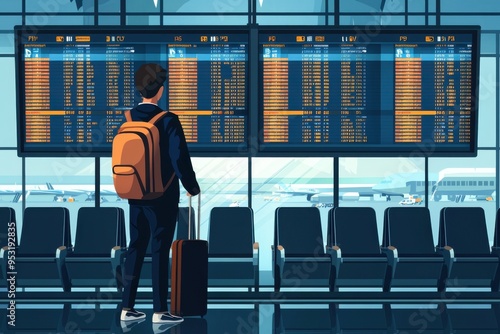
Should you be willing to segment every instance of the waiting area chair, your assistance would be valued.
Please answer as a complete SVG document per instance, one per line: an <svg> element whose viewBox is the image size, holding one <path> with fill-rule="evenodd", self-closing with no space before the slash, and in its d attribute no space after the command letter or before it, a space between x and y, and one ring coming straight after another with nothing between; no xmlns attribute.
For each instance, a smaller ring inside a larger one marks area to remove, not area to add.
<svg viewBox="0 0 500 334"><path fill-rule="evenodd" d="M78 212L75 242L74 248L66 253L59 251L57 259L60 267L65 267L68 273L71 287L90 287L94 288L107 287L115 287L120 291L122 287L122 275L123 257L126 245L124 214L124 209L116 207L81 207Z"/></svg>
<svg viewBox="0 0 500 334"><path fill-rule="evenodd" d="M447 274L443 256L435 251L430 214L429 209L424 207L407 208L405 207L390 207L385 210L384 215L383 238L382 246L388 252L391 263L392 271L391 288L405 288L424 287L435 288L439 291L444 291L444 282Z"/></svg>
<svg viewBox="0 0 500 334"><path fill-rule="evenodd" d="M61 207L27 207L24 212L23 222L20 241L16 255L17 287L41 287L45 288L62 287L64 291L69 292L70 288L69 278L64 267L57 267L56 257L72 248L70 228L69 209Z"/></svg>
<svg viewBox="0 0 500 334"><path fill-rule="evenodd" d="M259 288L259 244L255 242L254 231L254 222L253 209L246 207L215 207L210 211L210 216L208 232L208 243L209 247L208 252L209 259L208 270L208 286L241 286L255 289L257 292Z"/></svg>
<svg viewBox="0 0 500 334"><path fill-rule="evenodd" d="M4 263L3 259L8 258L9 254L9 245L14 247L10 249L15 251L17 244L17 234L15 210L9 207L0 207L0 259L2 259L0 263L0 287L6 287L7 285L6 279L8 270Z"/></svg>
<svg viewBox="0 0 500 334"><path fill-rule="evenodd" d="M495 285L493 281L497 271L499 259L497 255L491 253L489 244L484 211L481 207L447 207L440 210L439 235L437 249L443 253L448 271L448 276L446 282L446 288L453 287L486 287L490 288Z"/></svg>
<svg viewBox="0 0 500 334"><path fill-rule="evenodd" d="M328 221L327 251L331 254L334 267L334 273L332 278L331 291L337 291L342 287L372 287L381 288L387 292L390 283L391 273L387 257L381 250L379 241L375 211L372 207L338 207L329 210Z"/></svg>
<svg viewBox="0 0 500 334"><path fill-rule="evenodd" d="M492 249L492 253L496 255L500 258L500 209L498 209L496 213L494 235ZM492 291L500 291L500 265L499 265L496 272L495 277L492 284Z"/></svg>
<svg viewBox="0 0 500 334"><path fill-rule="evenodd" d="M274 282L274 290L279 291L282 286L298 288L301 287L329 287L330 281L330 275L332 271L332 261L329 255L325 253L319 209L315 207L278 207L275 211L275 221L274 244L272 247L272 263Z"/></svg>

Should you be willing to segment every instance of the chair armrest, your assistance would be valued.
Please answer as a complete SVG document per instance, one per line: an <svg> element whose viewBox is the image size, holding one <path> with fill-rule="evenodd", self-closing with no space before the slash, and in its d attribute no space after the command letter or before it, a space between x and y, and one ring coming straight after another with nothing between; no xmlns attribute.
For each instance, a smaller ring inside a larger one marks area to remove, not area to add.
<svg viewBox="0 0 500 334"><path fill-rule="evenodd" d="M278 266L280 271L281 277L283 273L285 260L285 250L283 246L279 244L275 249L274 245L271 245L273 256L273 262L275 265L276 266L272 266L274 271L274 267Z"/></svg>
<svg viewBox="0 0 500 334"><path fill-rule="evenodd" d="M342 261L342 253L340 247L335 245L336 246L328 246L328 244L325 248L325 252L330 256L332 266L339 266Z"/></svg>
<svg viewBox="0 0 500 334"><path fill-rule="evenodd" d="M436 247L437 252L441 253L445 259L447 259L451 260L455 258L454 253L454 249L450 246L445 246L443 247Z"/></svg>
<svg viewBox="0 0 500 334"><path fill-rule="evenodd" d="M342 257L342 255L340 247L336 246L326 246L325 248L325 252L329 255L331 256L332 260L335 259L341 259Z"/></svg>
<svg viewBox="0 0 500 334"><path fill-rule="evenodd" d="M111 255L110 253L111 261L111 265L113 269L113 275L116 281L117 287L120 291L123 285L123 265L125 261L126 254L127 252L125 247L118 246L114 246L111 250Z"/></svg>
<svg viewBox="0 0 500 334"><path fill-rule="evenodd" d="M64 265L68 250L66 246L61 246L57 248L56 253L56 262L60 263L63 265Z"/></svg>
<svg viewBox="0 0 500 334"><path fill-rule="evenodd" d="M254 266L258 266L259 262L259 243L257 242L256 241L253 245L253 264Z"/></svg>
<svg viewBox="0 0 500 334"><path fill-rule="evenodd" d="M385 247L381 247L381 251L386 255L391 262L393 261L397 261L398 257L398 251L396 247L391 245L392 246Z"/></svg>
<svg viewBox="0 0 500 334"><path fill-rule="evenodd" d="M391 245L387 247L381 247L381 251L386 255L389 268L392 268L392 271L391 278L395 276L397 264L399 260L398 255L398 251L396 247ZM390 278L389 281L390 283ZM385 292L385 287L384 290Z"/></svg>
<svg viewBox="0 0 500 334"><path fill-rule="evenodd" d="M66 246L61 246L57 248L56 253L56 263L60 278L63 289L66 293L71 291L71 283L65 264L66 257L68 253L68 251L71 251L71 248L67 248Z"/></svg>
<svg viewBox="0 0 500 334"><path fill-rule="evenodd" d="M8 254L9 248L8 246L4 246L4 247L0 249L0 268L2 275L3 279L7 279L7 267L8 267L7 263L8 259Z"/></svg>
<svg viewBox="0 0 500 334"><path fill-rule="evenodd" d="M111 249L111 253L110 255L112 260L115 259L123 259L126 253L126 249L120 246L115 246Z"/></svg>
<svg viewBox="0 0 500 334"><path fill-rule="evenodd" d="M448 278L450 276L452 269L453 262L455 261L454 251L452 247L450 246L445 246L443 247L436 247L436 251L441 254L443 255L445 266L447 266L448 271L447 276Z"/></svg>

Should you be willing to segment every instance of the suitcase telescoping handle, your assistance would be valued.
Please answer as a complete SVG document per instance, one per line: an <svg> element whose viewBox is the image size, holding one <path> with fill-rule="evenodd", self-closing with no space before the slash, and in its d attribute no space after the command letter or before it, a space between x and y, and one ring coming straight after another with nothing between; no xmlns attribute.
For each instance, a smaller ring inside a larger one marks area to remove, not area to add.
<svg viewBox="0 0 500 334"><path fill-rule="evenodd" d="M201 191L198 195L198 201L197 222L197 237L198 241L200 239L200 235L201 215ZM188 239L191 239L191 231L192 211L192 196L189 196L189 200L188 219Z"/></svg>

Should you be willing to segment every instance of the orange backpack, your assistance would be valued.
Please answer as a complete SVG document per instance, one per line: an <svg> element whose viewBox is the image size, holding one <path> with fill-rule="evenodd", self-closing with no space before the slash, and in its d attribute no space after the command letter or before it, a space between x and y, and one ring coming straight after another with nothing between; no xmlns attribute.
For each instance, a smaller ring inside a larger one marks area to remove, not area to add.
<svg viewBox="0 0 500 334"><path fill-rule="evenodd" d="M130 111L125 111L126 122L122 124L113 140L112 147L112 168L114 185L118 196L124 199L151 200L160 197L173 181L175 173L172 176L164 188L163 184L161 166L160 143L160 136L159 131L155 124L168 113L164 111L159 113L148 122L138 121L132 121Z"/></svg>

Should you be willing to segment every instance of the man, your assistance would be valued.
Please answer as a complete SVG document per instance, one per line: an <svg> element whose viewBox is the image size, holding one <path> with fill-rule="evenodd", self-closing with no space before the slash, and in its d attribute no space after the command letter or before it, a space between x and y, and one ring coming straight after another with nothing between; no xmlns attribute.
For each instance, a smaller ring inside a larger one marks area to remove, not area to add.
<svg viewBox="0 0 500 334"><path fill-rule="evenodd" d="M167 304L169 255L177 218L180 192L178 179L180 180L190 196L199 194L200 190L191 162L183 130L178 118L175 114L169 112L156 123L160 133L160 142L162 177L165 186L173 176L173 181L161 197L151 200L129 200L130 208L130 243L125 264L124 285L121 320L126 321L137 320L145 318L145 314L134 309L134 305L142 266L149 241L151 236L153 301L154 314L152 319L153 323L161 324L178 323L184 320L180 317L169 314ZM135 86L142 97L142 103L131 110L130 117L135 121L148 121L163 110L157 104L164 91L163 85L167 77L167 71L157 64L145 64L138 69L135 76Z"/></svg>

